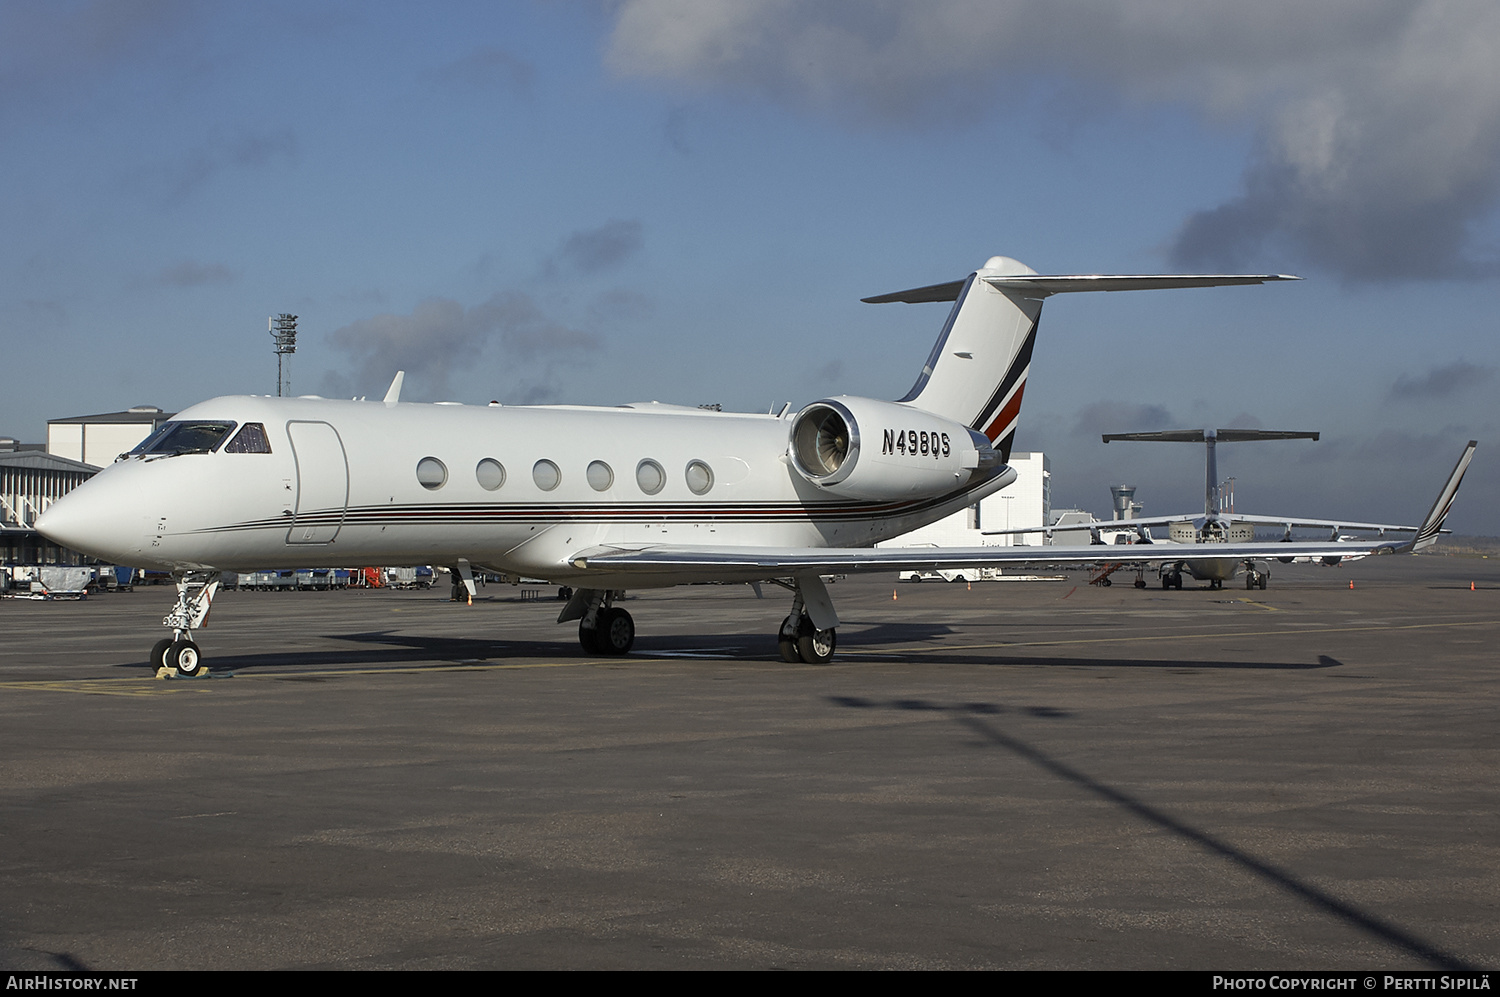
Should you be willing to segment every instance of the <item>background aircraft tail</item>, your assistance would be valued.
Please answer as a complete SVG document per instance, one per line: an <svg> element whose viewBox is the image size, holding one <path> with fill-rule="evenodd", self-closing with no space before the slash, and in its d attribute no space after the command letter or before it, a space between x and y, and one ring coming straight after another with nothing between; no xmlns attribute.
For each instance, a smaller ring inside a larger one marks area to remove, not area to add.
<svg viewBox="0 0 1500 997"><path fill-rule="evenodd" d="M1042 275L1012 258L996 256L966 279L862 299L868 303L954 301L950 314L913 388L900 401L964 425L986 436L1007 463L1013 443L1043 300L1054 293L1255 284L1296 278L1280 275Z"/></svg>

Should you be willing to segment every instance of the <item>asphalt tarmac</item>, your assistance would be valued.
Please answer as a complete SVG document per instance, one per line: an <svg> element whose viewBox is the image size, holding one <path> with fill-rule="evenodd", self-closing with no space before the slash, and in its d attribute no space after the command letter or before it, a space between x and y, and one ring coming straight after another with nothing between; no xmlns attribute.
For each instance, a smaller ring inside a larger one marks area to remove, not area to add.
<svg viewBox="0 0 1500 997"><path fill-rule="evenodd" d="M76 603L0 601L0 968L109 970L267 968L613 968L1404 969L1500 967L1500 559L1385 557L1337 569L1278 565L1268 590L1091 588L1076 571L1067 582L896 583L888 576L842 580L830 588L843 619L838 657L827 667L783 664L772 636L790 601L781 589L707 585L631 595L637 647L626 659L584 658L572 625L554 626L558 602L491 585L470 608L434 592L223 593L201 638L209 677L159 681L144 663L173 593L150 587Z"/></svg>

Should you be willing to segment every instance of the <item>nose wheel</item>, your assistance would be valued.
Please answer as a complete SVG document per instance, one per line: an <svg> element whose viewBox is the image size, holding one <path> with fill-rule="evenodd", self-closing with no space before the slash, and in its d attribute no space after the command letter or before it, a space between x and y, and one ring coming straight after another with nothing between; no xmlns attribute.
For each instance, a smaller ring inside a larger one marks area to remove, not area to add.
<svg viewBox="0 0 1500 997"><path fill-rule="evenodd" d="M190 677L205 673L202 651L191 636L191 631L205 626L213 598L220 586L220 574L216 572L185 572L176 577L178 600L172 611L164 618L163 625L172 628L173 638L159 640L151 649L151 666L159 673L164 669L173 669L179 676Z"/></svg>
<svg viewBox="0 0 1500 997"><path fill-rule="evenodd" d="M181 676L196 676L202 669L202 656L198 645L193 641L186 639L173 642L165 653L164 662L169 667L175 668Z"/></svg>

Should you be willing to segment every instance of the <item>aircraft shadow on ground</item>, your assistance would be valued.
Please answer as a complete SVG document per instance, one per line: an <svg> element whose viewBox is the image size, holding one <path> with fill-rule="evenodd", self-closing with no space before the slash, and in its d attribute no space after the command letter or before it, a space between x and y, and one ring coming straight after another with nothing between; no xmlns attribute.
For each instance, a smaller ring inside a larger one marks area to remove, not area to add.
<svg viewBox="0 0 1500 997"><path fill-rule="evenodd" d="M1350 927L1437 968L1472 972L1475 968L1454 955L1385 920L1232 845L1157 808L1137 796L1103 782L1000 729L993 717L1007 713L1049 718L1070 718L1071 712L1043 707L1010 707L989 703L944 704L920 699L871 699L861 696L825 696L829 704L854 710L949 711L957 724L978 735L982 743L1007 751L1099 798L1103 798L1128 813L1216 855Z"/></svg>
<svg viewBox="0 0 1500 997"><path fill-rule="evenodd" d="M527 658L567 658L620 664L657 655L720 657L781 663L774 642L768 634L701 634L656 636L639 641L630 655L620 658L585 656L570 631L559 640L502 639L412 635L382 631L324 635L325 639L345 642L344 648L311 650L273 650L239 654L220 654L206 647L205 662L211 670L298 668L338 668L495 663ZM840 642L845 655L835 661L844 665L885 662L893 657L927 665L1190 669L1195 670L1267 669L1272 670L1306 670L1341 667L1343 662L1323 654L1314 661L1286 662L1209 659L1191 656L1134 658L1048 654L1041 648L996 646L944 648L931 643L956 631L940 624L880 624L851 632ZM142 660L117 663L118 668L147 668L148 662Z"/></svg>

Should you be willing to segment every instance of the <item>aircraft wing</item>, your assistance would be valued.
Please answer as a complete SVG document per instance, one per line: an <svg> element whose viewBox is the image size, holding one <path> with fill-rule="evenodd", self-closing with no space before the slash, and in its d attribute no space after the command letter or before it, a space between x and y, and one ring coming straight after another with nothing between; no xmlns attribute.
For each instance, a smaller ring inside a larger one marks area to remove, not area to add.
<svg viewBox="0 0 1500 997"><path fill-rule="evenodd" d="M872 572L919 571L1012 565L1105 562L1139 563L1196 558L1271 559L1281 557L1323 557L1397 553L1410 547L1390 541L1353 542L1161 544L1095 545L1078 547L826 548L718 547L659 545L628 548L603 546L582 550L569 559L573 568L611 575L638 576L660 575L711 581L747 581L808 574L846 574Z"/></svg>
<svg viewBox="0 0 1500 997"><path fill-rule="evenodd" d="M652 577L674 583L696 581L750 581L800 575L954 569L965 567L1100 562L1143 563L1192 559L1273 559L1290 557L1339 558L1414 551L1432 545L1451 507L1477 443L1470 441L1413 540L1399 544L1393 540L1305 542L1093 545L1074 547L839 548L653 545L592 547L578 552L568 559L574 570L596 572L601 578L620 579Z"/></svg>
<svg viewBox="0 0 1500 997"><path fill-rule="evenodd" d="M1090 531L1095 529L1106 532L1131 531L1141 527L1158 527L1187 522L1200 524L1206 517L1200 512L1195 514L1182 514L1171 516L1141 517L1125 520L1070 524L1048 527L1037 526L1002 530L983 530L982 534L988 536ZM1221 515L1219 521L1225 524L1244 523L1271 525L1295 529L1313 529L1354 530L1388 532L1417 532L1421 527L1413 525L1381 524L1339 520L1323 520L1294 517L1263 516L1233 513Z"/></svg>

